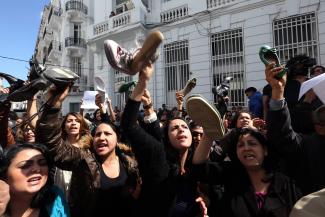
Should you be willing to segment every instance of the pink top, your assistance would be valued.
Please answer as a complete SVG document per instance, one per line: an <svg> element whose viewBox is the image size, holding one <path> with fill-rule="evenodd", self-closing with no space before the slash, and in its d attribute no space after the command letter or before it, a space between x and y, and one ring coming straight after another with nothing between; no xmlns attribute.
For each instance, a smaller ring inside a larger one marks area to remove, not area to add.
<svg viewBox="0 0 325 217"><path fill-rule="evenodd" d="M257 205L258 209L261 209L264 205L267 193L263 192L255 192L255 196L257 201Z"/></svg>

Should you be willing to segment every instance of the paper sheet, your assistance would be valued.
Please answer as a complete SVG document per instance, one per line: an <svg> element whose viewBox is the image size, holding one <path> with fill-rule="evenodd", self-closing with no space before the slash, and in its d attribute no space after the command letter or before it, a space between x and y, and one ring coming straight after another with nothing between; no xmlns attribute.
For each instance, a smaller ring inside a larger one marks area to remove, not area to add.
<svg viewBox="0 0 325 217"><path fill-rule="evenodd" d="M325 73L322 74L304 82L302 84L300 89L299 98L300 99L308 90L313 89L315 93L324 104L325 104Z"/></svg>
<svg viewBox="0 0 325 217"><path fill-rule="evenodd" d="M83 102L81 106L82 109L98 109L98 108L95 103L95 97L97 93L98 95L98 91L85 91L84 94L83 98Z"/></svg>

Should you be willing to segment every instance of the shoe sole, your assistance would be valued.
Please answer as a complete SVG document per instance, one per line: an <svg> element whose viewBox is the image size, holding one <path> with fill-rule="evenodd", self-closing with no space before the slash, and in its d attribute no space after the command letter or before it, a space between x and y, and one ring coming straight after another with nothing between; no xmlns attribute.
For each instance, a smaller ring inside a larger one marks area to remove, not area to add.
<svg viewBox="0 0 325 217"><path fill-rule="evenodd" d="M159 31L154 31L150 33L149 34L143 44L142 47L136 55L135 55L131 65L131 71L135 72L139 72L143 67L146 64L153 58L155 54L157 49L160 45L164 39L164 38L163 34Z"/></svg>
<svg viewBox="0 0 325 217"><path fill-rule="evenodd" d="M203 98L201 96L193 95L188 98L186 102L186 106L187 112L193 121L198 124L202 126L204 130L204 134L208 136L209 138L214 139L220 139L224 136L225 132L225 130L223 124L222 119L218 111L208 102Z"/></svg>
<svg viewBox="0 0 325 217"><path fill-rule="evenodd" d="M50 67L43 72L44 77L57 86L62 87L63 87L79 78L79 76L70 70L58 68Z"/></svg>
<svg viewBox="0 0 325 217"><path fill-rule="evenodd" d="M196 78L194 78L190 79L186 84L185 86L182 90L178 91L183 94L184 98L196 85Z"/></svg>
<svg viewBox="0 0 325 217"><path fill-rule="evenodd" d="M38 89L32 87L31 85L28 85L23 87L19 89L18 89L12 93L8 95L8 97L7 99L14 102L21 102L27 100L31 100L32 98L39 90L36 90Z"/></svg>

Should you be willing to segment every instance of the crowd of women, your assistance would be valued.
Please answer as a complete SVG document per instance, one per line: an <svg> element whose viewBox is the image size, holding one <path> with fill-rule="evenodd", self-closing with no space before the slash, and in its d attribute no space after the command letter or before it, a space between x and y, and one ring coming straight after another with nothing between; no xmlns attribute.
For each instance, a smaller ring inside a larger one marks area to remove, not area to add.
<svg viewBox="0 0 325 217"><path fill-rule="evenodd" d="M1 145L4 150L1 157L0 176L0 216L74 216L78 217L89 216L151 216L192 217L203 216L248 217L252 216L281 217L289 216L294 205L302 196L325 187L325 174L323 169L325 146L325 107L321 106L313 112L314 120L315 131L309 135L298 134L292 127L290 117L283 94L287 78L275 79L274 75L283 68L272 65L267 66L265 71L266 79L272 88L272 94L267 121L256 119L246 110L238 111L234 116L230 114L223 119L215 108L200 96L189 96L186 101L186 113L182 106L184 102L184 95L177 93L178 113L161 124L153 107L153 101L147 88L153 72L153 64L147 64L139 74L138 81L125 106L120 124L116 126L114 113L109 102L110 117L99 95L95 98L99 109L96 121L90 122L83 117L82 113L68 113L64 118L60 118L61 106L69 91L69 86L60 92L54 85L47 93L48 99L41 112L37 114L35 98L29 102L29 109L26 117L16 131L8 127L8 104L1 104ZM143 117L139 111L142 103L144 111ZM315 97L314 93L309 93L309 98ZM188 115L191 119L183 119ZM295 170L291 169L294 164Z"/></svg>

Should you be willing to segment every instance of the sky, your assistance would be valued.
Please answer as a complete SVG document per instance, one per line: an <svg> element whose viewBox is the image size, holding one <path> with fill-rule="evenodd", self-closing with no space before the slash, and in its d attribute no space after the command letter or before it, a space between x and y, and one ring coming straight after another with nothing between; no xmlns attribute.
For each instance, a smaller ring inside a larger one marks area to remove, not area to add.
<svg viewBox="0 0 325 217"><path fill-rule="evenodd" d="M1 1L0 14L0 72L7 73L24 80L26 80L29 66L28 62L18 61L2 58L6 57L24 60L28 61L33 55L36 43L39 28L41 20L41 16L44 6L48 4L51 0L5 0ZM4 83L4 87L8 85Z"/></svg>

